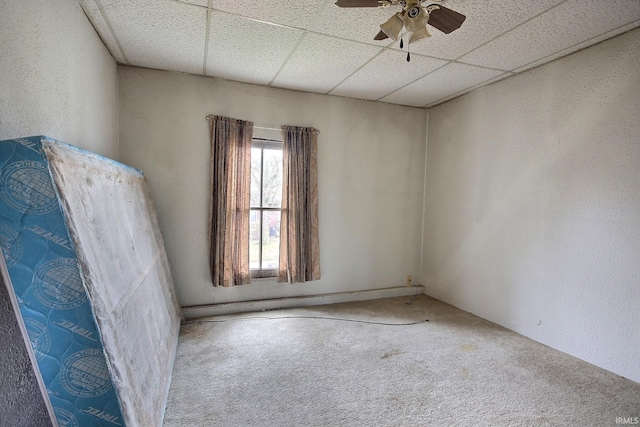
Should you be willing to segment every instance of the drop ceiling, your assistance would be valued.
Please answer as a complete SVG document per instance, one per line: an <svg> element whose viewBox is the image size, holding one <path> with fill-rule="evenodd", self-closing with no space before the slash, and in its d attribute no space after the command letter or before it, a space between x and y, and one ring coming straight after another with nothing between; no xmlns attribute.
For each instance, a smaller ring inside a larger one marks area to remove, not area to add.
<svg viewBox="0 0 640 427"><path fill-rule="evenodd" d="M449 0L442 4L468 17L461 28L447 35L430 26L431 36L410 45L411 61L406 62L407 48L400 49L398 42L373 40L383 22L401 8L340 8L330 0L78 0L114 58L121 64L224 78L242 82L419 107L430 107L490 83L553 60L640 26L640 0Z"/></svg>

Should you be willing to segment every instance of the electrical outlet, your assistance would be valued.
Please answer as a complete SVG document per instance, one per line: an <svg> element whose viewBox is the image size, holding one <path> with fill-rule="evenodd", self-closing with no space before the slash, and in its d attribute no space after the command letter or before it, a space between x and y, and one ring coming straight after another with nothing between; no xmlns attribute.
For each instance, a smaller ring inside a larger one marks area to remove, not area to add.
<svg viewBox="0 0 640 427"><path fill-rule="evenodd" d="M412 277L411 275L407 275L406 278L406 284L407 286L411 286L412 284Z"/></svg>

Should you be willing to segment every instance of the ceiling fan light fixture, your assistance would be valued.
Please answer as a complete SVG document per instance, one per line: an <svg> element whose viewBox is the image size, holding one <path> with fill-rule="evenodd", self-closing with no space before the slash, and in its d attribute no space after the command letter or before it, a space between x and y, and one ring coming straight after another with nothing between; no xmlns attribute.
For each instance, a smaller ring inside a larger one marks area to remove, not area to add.
<svg viewBox="0 0 640 427"><path fill-rule="evenodd" d="M411 37L409 41L411 43L413 43L417 41L426 37L431 37L431 35L428 30L426 26L423 27L423 28L418 31L412 33Z"/></svg>
<svg viewBox="0 0 640 427"><path fill-rule="evenodd" d="M394 41L397 41L404 24L400 13L396 13L385 23L380 25L381 31Z"/></svg>
<svg viewBox="0 0 640 427"><path fill-rule="evenodd" d="M426 24L429 18L429 15L425 9L421 7L419 3L416 3L409 5L404 19L404 26L406 27L407 31L414 32L420 31Z"/></svg>

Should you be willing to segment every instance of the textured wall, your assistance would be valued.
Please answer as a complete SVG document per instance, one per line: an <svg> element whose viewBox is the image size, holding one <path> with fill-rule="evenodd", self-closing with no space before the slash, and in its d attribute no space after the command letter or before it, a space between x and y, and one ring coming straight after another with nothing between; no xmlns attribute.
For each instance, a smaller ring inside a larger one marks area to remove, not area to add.
<svg viewBox="0 0 640 427"><path fill-rule="evenodd" d="M118 156L116 94L116 66L76 1L70 0L1 0L0 8L0 140L25 136L45 134L112 157ZM0 408L0 425L49 425L43 415L43 403L38 400L27 362L16 341L14 346L7 344L16 331L7 322L16 321L3 285L0 285L0 315L3 331L1 360L14 362L23 369L18 378L2 369L2 394L9 397L10 409L4 402Z"/></svg>
<svg viewBox="0 0 640 427"><path fill-rule="evenodd" d="M0 140L36 135L46 135L112 158L118 157L116 94L117 72L116 65L78 4L76 0L1 0L0 6Z"/></svg>
<svg viewBox="0 0 640 427"><path fill-rule="evenodd" d="M635 30L544 66L500 82L429 110L424 276L427 293L553 347L631 379L640 381L640 124L640 30Z"/></svg>
<svg viewBox="0 0 640 427"><path fill-rule="evenodd" d="M119 71L119 84L121 161L145 171L155 201L180 302L182 306L382 288L403 285L407 274L418 275L422 208L426 115L424 110L379 103L277 89L176 73L121 67ZM209 195L209 135L205 116L210 113L250 120L259 125L278 126L282 124L313 126L321 130L318 141L320 245L322 276L320 281L292 285L263 282L230 289L211 287L206 233Z"/></svg>
<svg viewBox="0 0 640 427"><path fill-rule="evenodd" d="M0 426L51 426L52 422L47 407L28 354L26 345L13 309L7 289L8 274L4 274L5 268L4 258L0 257L0 307L0 376L2 380L0 390Z"/></svg>

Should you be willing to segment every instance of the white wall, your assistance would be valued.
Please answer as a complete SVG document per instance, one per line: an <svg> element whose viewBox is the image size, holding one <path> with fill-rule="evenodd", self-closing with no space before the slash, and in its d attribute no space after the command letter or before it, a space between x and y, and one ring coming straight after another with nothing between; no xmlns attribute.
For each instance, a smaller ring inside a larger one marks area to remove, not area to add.
<svg viewBox="0 0 640 427"><path fill-rule="evenodd" d="M76 0L1 0L0 5L0 140L36 135L46 135L112 158L118 157L118 123L116 100L117 69L114 61L95 32Z"/></svg>
<svg viewBox="0 0 640 427"><path fill-rule="evenodd" d="M640 383L640 30L635 30L544 66L487 87L429 110L424 276L427 293L543 343Z"/></svg>
<svg viewBox="0 0 640 427"><path fill-rule="evenodd" d="M426 116L425 110L364 101L264 87L184 74L127 67L119 67L120 152L122 161L143 170L149 181L156 206L180 303L184 306L373 289L404 285L406 274L418 275L420 256ZM208 266L207 225L209 195L209 135L205 116L211 113L253 121L257 125L273 127L285 124L317 127L321 131L318 142L320 247L322 280L303 284L279 284L272 282L259 282L229 289L212 287Z"/></svg>

